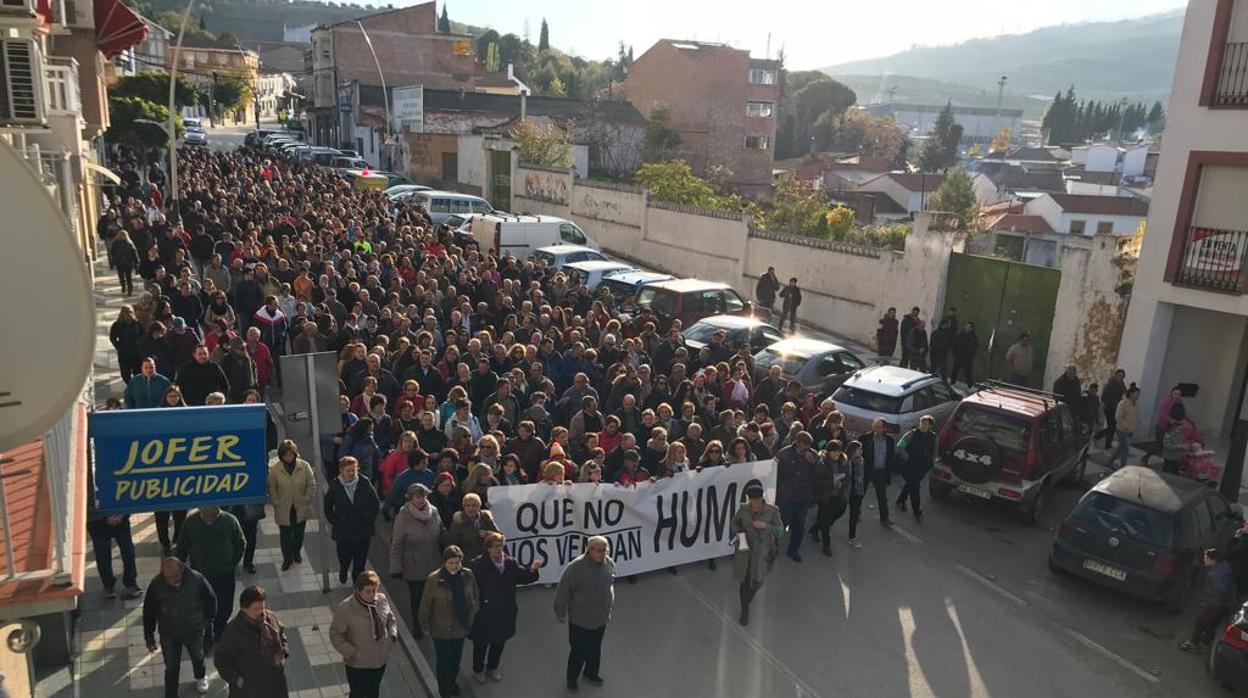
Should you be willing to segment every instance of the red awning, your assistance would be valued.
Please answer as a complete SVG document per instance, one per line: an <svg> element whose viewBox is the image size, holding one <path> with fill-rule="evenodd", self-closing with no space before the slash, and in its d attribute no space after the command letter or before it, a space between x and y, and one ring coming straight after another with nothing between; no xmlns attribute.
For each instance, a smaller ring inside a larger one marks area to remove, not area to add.
<svg viewBox="0 0 1248 698"><path fill-rule="evenodd" d="M147 36L148 30L146 24L132 11L119 0L94 0L94 18L98 49L110 60L129 48L138 44Z"/></svg>

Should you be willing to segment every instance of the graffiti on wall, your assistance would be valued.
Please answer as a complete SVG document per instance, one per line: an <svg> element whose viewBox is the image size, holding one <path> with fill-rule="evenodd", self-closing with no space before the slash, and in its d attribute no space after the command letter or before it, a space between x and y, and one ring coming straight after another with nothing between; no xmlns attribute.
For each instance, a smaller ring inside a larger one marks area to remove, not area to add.
<svg viewBox="0 0 1248 698"><path fill-rule="evenodd" d="M524 197L531 199L559 205L567 205L569 200L568 184L566 175L556 173L530 172L524 178Z"/></svg>

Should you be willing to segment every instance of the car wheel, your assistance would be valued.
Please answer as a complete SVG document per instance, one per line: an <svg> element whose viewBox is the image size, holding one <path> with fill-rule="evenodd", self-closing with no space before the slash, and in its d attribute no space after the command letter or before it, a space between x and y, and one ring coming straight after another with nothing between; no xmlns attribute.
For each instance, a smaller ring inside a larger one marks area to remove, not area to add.
<svg viewBox="0 0 1248 698"><path fill-rule="evenodd" d="M1072 470L1062 481L1062 486L1070 488L1081 487L1086 470L1089 454L1089 447L1085 446L1081 451L1076 463Z"/></svg>
<svg viewBox="0 0 1248 698"><path fill-rule="evenodd" d="M950 498L954 488L951 484L931 479L929 482L929 492L933 500L946 501Z"/></svg>
<svg viewBox="0 0 1248 698"><path fill-rule="evenodd" d="M1042 483L1033 497L1029 501L1019 504L1021 508L1019 512L1020 519L1023 524L1029 526L1037 523L1044 506L1047 494L1047 483Z"/></svg>

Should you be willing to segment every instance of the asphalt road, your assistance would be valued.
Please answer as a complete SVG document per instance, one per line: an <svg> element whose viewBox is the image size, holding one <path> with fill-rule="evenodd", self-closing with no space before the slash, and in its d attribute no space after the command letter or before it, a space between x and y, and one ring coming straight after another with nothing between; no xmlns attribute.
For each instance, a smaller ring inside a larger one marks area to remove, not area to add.
<svg viewBox="0 0 1248 698"><path fill-rule="evenodd" d="M646 696L818 697L847 696L979 697L1190 696L1199 698L1230 695L1207 678L1202 658L1179 652L1174 645L1189 627L1194 607L1178 616L1074 578L1052 575L1045 562L1055 526L1079 498L1082 490L1056 490L1037 526L1021 527L1008 510L962 499L927 503L927 517L922 527L902 515L894 532L879 527L875 510L864 511L860 551L845 546L845 521L837 524L833 559L825 558L808 542L801 565L782 558L753 606L750 627L737 625L736 584L727 563L714 573L702 565L686 565L675 575L659 572L642 576L636 585L618 583L616 610L604 642L603 688L583 684L581 692L603 698ZM562 695L567 630L552 617L552 589L534 588L522 591L518 635L508 645L502 664L503 683L478 686L468 680L470 650L463 666L466 690L482 697L535 698ZM226 148L240 144L248 128L210 129L210 147ZM373 559L385 573L388 531L382 530L374 543ZM405 589L397 585L389 591L406 617L408 607Z"/></svg>

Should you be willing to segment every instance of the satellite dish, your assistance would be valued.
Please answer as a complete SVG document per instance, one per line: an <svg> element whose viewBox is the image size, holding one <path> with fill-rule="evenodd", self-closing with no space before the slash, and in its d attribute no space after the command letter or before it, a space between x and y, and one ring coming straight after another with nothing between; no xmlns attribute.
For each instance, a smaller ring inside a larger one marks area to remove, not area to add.
<svg viewBox="0 0 1248 698"><path fill-rule="evenodd" d="M5 212L4 234L0 236L0 317L16 320L22 329L0 332L0 366L7 367L0 376L0 452L8 451L43 436L65 413L81 393L93 362L95 325L93 293L83 254L75 242L72 226L33 169L6 143L0 140L0 210ZM37 293L39 301L32 304L32 293Z"/></svg>

